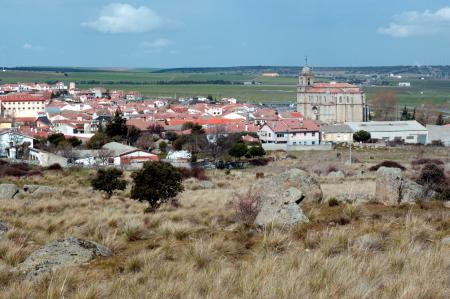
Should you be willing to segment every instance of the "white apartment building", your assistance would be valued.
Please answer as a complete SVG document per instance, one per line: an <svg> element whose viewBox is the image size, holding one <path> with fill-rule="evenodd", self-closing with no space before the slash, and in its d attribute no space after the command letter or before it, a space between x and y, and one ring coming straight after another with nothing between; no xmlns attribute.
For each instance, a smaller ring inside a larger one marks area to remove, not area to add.
<svg viewBox="0 0 450 299"><path fill-rule="evenodd" d="M28 94L19 94L17 95L0 96L0 116L8 117L25 118L37 118L39 114L45 112L45 108L47 103L47 99L40 97Z"/></svg>

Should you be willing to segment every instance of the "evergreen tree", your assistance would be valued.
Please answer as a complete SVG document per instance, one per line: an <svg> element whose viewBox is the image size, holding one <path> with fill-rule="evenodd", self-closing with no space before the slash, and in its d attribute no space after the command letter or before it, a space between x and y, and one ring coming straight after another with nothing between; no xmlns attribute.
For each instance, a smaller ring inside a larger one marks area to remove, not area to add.
<svg viewBox="0 0 450 299"><path fill-rule="evenodd" d="M441 126L445 124L442 113L440 113L437 118L436 122L436 126L437 125Z"/></svg>
<svg viewBox="0 0 450 299"><path fill-rule="evenodd" d="M406 106L404 106L401 116L400 120L404 121L409 120L409 115L408 110Z"/></svg>
<svg viewBox="0 0 450 299"><path fill-rule="evenodd" d="M124 139L125 139L127 135L128 129L126 125L126 120L123 116L119 109L117 109L113 118L110 123L108 123L106 127L105 132L110 138L116 137L120 137Z"/></svg>

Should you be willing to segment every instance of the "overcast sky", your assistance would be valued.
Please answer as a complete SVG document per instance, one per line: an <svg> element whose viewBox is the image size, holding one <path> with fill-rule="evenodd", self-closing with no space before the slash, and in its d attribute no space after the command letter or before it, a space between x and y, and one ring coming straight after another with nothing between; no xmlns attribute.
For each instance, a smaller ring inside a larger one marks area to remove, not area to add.
<svg viewBox="0 0 450 299"><path fill-rule="evenodd" d="M450 64L450 1L432 0L259 0L121 0L0 0L0 66L42 66L133 67L190 67L257 65L282 65L295 66L302 65L306 54L312 66L341 66Z"/></svg>

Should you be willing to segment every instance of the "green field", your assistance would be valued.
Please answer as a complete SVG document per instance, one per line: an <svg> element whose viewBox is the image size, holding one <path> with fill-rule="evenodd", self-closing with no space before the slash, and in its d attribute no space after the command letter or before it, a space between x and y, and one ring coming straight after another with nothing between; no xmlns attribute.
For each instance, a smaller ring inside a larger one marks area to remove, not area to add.
<svg viewBox="0 0 450 299"><path fill-rule="evenodd" d="M294 76L282 76L273 78L267 77L261 77L253 73L235 72L181 73L165 72L159 73L149 70L101 71L71 72L29 71L14 71L0 72L0 84L23 82L53 82L57 81L72 82L77 82L79 88L86 88L96 86L102 86L111 90L118 89L138 91L147 96L176 96L180 97L189 96L203 96L212 95L217 98L228 97L234 97L243 102L251 102L256 103L274 101L295 101L295 85L298 79ZM393 90L399 95L400 105L417 106L424 103L431 103L445 107L450 102L450 81L438 80L412 80L404 79L413 85L409 88L403 88L397 87L398 81L391 81L391 86L381 87L365 87L369 102L377 92L384 89ZM264 85L242 85L242 82L255 81L260 82ZM220 80L228 84L217 84L218 82L207 82ZM158 84L162 80L167 84Z"/></svg>

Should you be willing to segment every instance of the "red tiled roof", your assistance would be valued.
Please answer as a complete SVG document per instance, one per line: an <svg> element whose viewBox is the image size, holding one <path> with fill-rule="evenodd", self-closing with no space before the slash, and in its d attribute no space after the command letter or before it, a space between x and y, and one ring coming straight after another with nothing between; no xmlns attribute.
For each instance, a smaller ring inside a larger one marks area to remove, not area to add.
<svg viewBox="0 0 450 299"><path fill-rule="evenodd" d="M42 97L35 96L28 94L18 94L14 95L0 96L0 102L43 102L47 101L47 99Z"/></svg>
<svg viewBox="0 0 450 299"><path fill-rule="evenodd" d="M286 120L270 121L268 122L264 125L268 125L275 133L280 132L293 132L314 131L319 131L319 127L315 121L309 120L303 120L303 121L292 119L284 119Z"/></svg>

